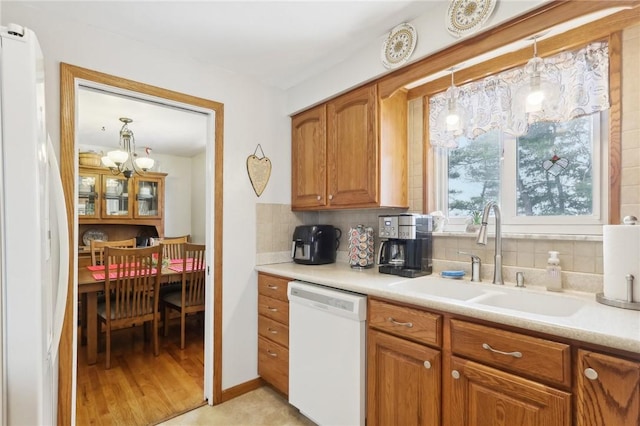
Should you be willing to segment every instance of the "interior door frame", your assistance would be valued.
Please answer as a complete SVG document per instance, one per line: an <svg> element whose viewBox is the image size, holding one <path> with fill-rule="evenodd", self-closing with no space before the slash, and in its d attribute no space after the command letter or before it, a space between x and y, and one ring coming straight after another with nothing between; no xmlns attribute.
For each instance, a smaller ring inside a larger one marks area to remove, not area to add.
<svg viewBox="0 0 640 426"><path fill-rule="evenodd" d="M215 122L213 132L209 128L207 133L212 133L214 138L213 154L214 166L213 249L214 254L209 257L213 259L213 301L208 301L213 307L213 355L213 377L205 377L205 384L213 382L213 405L222 402L222 285L223 201L223 139L224 105L221 103L153 86L64 63L60 63L60 164L68 221L68 232L70 241L77 241L75 222L75 210L76 132L75 121L77 115L75 109L77 80L82 80L123 90L139 93L144 96L160 98L179 103L191 105L197 108L213 110ZM72 411L75 395L76 372L74 365L76 355L74 345L74 313L75 301L74 290L76 262L69 262L69 288L59 354L58 424L71 424L75 416ZM74 248L76 244L70 244L70 260L75 258Z"/></svg>

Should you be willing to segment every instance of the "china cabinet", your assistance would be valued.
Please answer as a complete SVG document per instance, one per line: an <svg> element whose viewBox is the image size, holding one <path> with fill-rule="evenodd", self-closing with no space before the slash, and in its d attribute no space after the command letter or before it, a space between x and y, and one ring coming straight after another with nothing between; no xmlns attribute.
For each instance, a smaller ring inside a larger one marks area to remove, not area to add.
<svg viewBox="0 0 640 426"><path fill-rule="evenodd" d="M165 173L146 172L143 176L135 176L127 180L121 175L113 175L110 170L102 167L80 166L78 180L78 203L77 210L80 224L92 224L151 225L156 227L159 235L163 235L164 191L164 185Z"/></svg>
<svg viewBox="0 0 640 426"><path fill-rule="evenodd" d="M292 118L292 209L297 210L313 210L382 207L407 207L407 100L405 91L400 91L385 100L378 97L376 84L361 87L297 115Z"/></svg>

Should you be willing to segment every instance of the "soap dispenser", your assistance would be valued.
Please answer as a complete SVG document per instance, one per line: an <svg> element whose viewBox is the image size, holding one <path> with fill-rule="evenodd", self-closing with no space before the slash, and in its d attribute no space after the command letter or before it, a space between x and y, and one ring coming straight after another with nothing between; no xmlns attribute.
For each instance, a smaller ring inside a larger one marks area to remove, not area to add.
<svg viewBox="0 0 640 426"><path fill-rule="evenodd" d="M549 251L549 256L547 264L547 275L546 279L547 283L546 287L548 291L562 291L561 270L559 256L558 258L559 252L555 251Z"/></svg>

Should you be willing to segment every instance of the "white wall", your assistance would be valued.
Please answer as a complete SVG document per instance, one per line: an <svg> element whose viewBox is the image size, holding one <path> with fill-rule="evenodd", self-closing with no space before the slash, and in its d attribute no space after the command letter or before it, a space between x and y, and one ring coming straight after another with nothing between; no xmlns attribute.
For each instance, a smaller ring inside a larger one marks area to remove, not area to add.
<svg viewBox="0 0 640 426"><path fill-rule="evenodd" d="M284 111L284 94L278 90L266 87L248 78L196 62L180 54L142 45L136 41L75 22L65 21L65 17L42 14L39 10L27 7L18 2L2 2L2 24L14 22L31 28L37 35L45 55L47 110L47 125L55 147L59 151L59 63L64 62L137 81L224 103L224 182L223 349L223 362L222 387L226 389L257 377L257 298L255 264L255 238L249 237L256 234L255 204L257 200L247 176L245 163L247 156L253 153L258 142L273 161L274 171L262 199L278 200L289 199L290 163L290 121ZM238 230L242 230L243 238L238 238Z"/></svg>
<svg viewBox="0 0 640 426"><path fill-rule="evenodd" d="M311 78L287 91L286 112L292 114L331 97L338 93L344 92L362 83L382 76L390 72L382 64L380 58L381 47L387 35L383 34L376 41L369 43L355 55L331 69ZM417 43L410 62L414 62L460 41L446 30L445 17L450 1L439 1L429 13L423 15L409 22L415 27L417 34ZM549 0L503 0L498 2L493 14L487 23L483 30L496 26L544 3ZM390 28L401 23L390 23Z"/></svg>
<svg viewBox="0 0 640 426"><path fill-rule="evenodd" d="M191 242L198 244L205 244L206 240L205 228L206 224L205 220L206 202L206 178L205 161L206 153L204 152L191 158L191 166L192 170L191 177L191 231Z"/></svg>

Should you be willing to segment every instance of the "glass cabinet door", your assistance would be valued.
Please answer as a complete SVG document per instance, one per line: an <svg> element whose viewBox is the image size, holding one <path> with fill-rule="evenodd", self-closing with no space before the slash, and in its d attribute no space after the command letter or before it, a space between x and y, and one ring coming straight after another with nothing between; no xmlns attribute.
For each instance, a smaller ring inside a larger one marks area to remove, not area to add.
<svg viewBox="0 0 640 426"><path fill-rule="evenodd" d="M102 218L116 217L131 217L131 212L129 206L129 181L125 178L121 176L111 176L103 175L103 205Z"/></svg>
<svg viewBox="0 0 640 426"><path fill-rule="evenodd" d="M100 175L96 174L87 174L83 173L78 175L78 206L77 206L79 218L98 218L100 213L99 211Z"/></svg>
<svg viewBox="0 0 640 426"><path fill-rule="evenodd" d="M156 178L137 177L134 184L136 187L136 206L134 210L134 217L141 218L158 218L162 215L160 209L163 187L162 189L161 180Z"/></svg>

